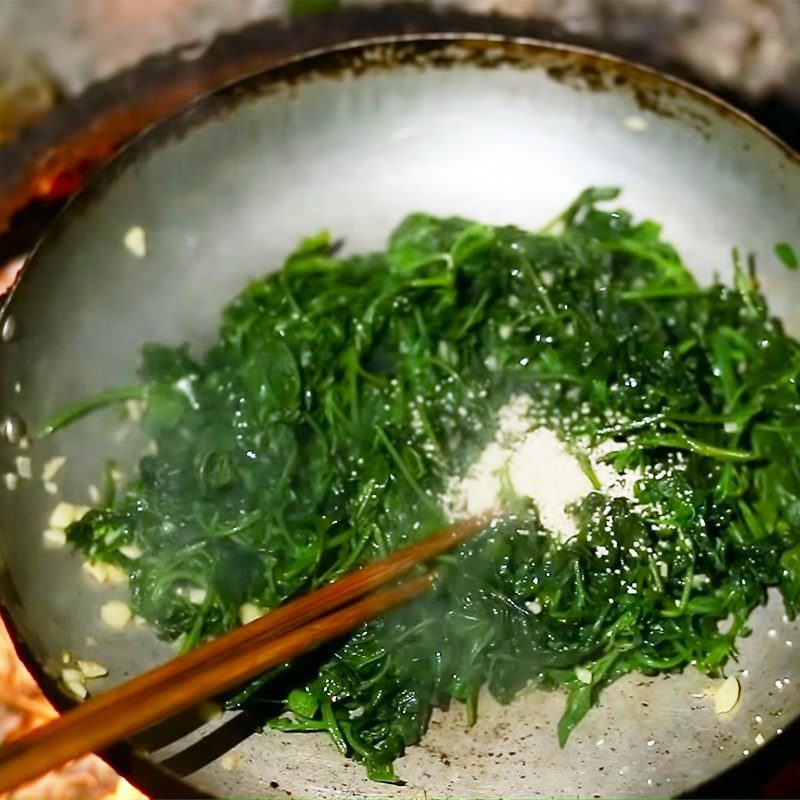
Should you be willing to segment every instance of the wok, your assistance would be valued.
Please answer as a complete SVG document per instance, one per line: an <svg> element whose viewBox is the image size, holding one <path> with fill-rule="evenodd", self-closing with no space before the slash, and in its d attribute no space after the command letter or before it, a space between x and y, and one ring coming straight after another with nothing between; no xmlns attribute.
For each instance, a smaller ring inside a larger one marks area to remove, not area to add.
<svg viewBox="0 0 800 800"><path fill-rule="evenodd" d="M14 413L30 427L90 393L131 382L145 340L201 346L213 338L220 308L251 278L274 268L301 237L325 227L345 238L349 252L380 247L393 224L414 209L532 227L545 223L587 185L620 185L627 208L660 221L701 280L730 273L732 245L755 255L773 309L793 326L800 297L800 275L785 270L772 248L800 231L800 167L796 156L756 124L707 94L642 68L596 53L535 42L455 35L374 41L312 54L209 95L135 141L66 209L44 238L0 312L9 341L0 343L0 414ZM728 668L742 683L742 699L735 713L719 718L702 695L711 682L694 670L657 680L631 675L612 686L561 751L554 732L564 695L531 690L506 708L485 699L477 726L467 730L462 708L434 714L429 735L397 765L406 786L372 784L321 735L252 734L249 721L232 713L204 724L189 716L111 751L111 761L151 793L237 796L378 797L664 796L689 791L755 752L758 732L768 741L800 714L800 664L788 642L800 643L800 632L774 597L752 620L753 635L741 642L741 658ZM109 455L131 466L140 443L115 438L118 418L106 411L30 447L34 476L12 492L0 486L2 607L24 657L59 708L71 703L56 681L62 651L94 659L110 668L97 692L174 653L143 626L116 632L100 624L99 606L111 597L125 598L125 587L99 586L86 575L76 554L43 548L41 535L55 501L37 477L50 456L66 455L60 496L82 503ZM147 254L140 259L122 244L132 225L145 229ZM0 444L0 472L10 471L19 450L7 441Z"/></svg>

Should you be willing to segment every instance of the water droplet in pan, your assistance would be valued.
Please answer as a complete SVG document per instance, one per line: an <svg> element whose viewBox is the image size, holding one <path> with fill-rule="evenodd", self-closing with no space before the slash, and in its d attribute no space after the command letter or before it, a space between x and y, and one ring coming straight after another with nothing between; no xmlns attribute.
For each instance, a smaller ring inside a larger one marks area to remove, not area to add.
<svg viewBox="0 0 800 800"><path fill-rule="evenodd" d="M13 445L18 444L21 440L25 433L25 426L22 420L14 414L8 414L0 424L0 435Z"/></svg>
<svg viewBox="0 0 800 800"><path fill-rule="evenodd" d="M17 332L17 325L15 317L9 315L4 320L0 329L0 340L5 343L10 342L15 336Z"/></svg>

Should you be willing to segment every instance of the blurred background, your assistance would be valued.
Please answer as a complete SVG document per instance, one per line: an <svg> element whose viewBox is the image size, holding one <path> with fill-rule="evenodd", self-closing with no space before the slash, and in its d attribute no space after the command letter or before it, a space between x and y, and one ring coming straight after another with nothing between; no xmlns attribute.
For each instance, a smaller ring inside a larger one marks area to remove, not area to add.
<svg viewBox="0 0 800 800"><path fill-rule="evenodd" d="M376 0L0 0L0 294L11 284L16 268L63 203L133 135L200 95L304 51L352 39L385 34L451 30L500 33L576 43L619 54L678 75L719 94L744 109L798 149L800 137L800 0L435 0L399 3ZM55 714L17 658L10 639L0 625L0 741L9 741ZM14 798L136 798L142 796L93 755L13 793ZM766 796L790 796L775 786Z"/></svg>

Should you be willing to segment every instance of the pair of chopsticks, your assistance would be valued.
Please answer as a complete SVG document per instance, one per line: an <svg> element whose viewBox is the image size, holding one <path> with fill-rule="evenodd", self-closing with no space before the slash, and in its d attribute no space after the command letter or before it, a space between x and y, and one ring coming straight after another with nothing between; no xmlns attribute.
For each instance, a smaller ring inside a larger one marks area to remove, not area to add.
<svg viewBox="0 0 800 800"><path fill-rule="evenodd" d="M264 671L292 659L423 593L431 586L432 574L426 573L372 593L376 589L461 542L486 526L490 516L481 516L455 523L420 541L296 599L251 622L143 674L79 706L0 750L0 793L9 790L86 753L100 749L234 687Z"/></svg>

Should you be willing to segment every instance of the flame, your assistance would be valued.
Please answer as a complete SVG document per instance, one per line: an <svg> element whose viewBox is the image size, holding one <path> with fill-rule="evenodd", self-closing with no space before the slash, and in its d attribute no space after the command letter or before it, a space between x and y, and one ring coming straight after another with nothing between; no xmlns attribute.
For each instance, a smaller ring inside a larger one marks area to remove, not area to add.
<svg viewBox="0 0 800 800"><path fill-rule="evenodd" d="M24 258L20 257L4 265L0 264L0 295L10 288L19 269L22 265Z"/></svg>
<svg viewBox="0 0 800 800"><path fill-rule="evenodd" d="M113 793L105 796L100 800L148 800L146 795L143 794L125 779L120 778Z"/></svg>
<svg viewBox="0 0 800 800"><path fill-rule="evenodd" d="M41 800L45 798L67 800L97 795L104 791L109 793L101 796L101 800L147 800L146 796L128 782L117 775L108 765L95 755L89 755L68 764L28 784L0 797L21 800ZM58 716L18 658L6 630L0 622L0 741L9 742Z"/></svg>

